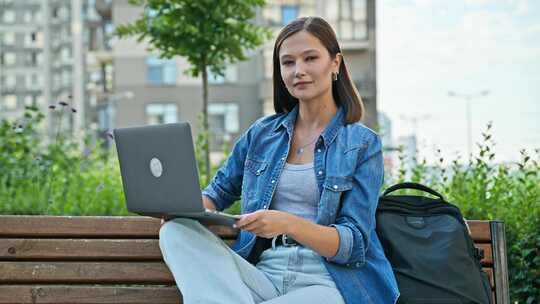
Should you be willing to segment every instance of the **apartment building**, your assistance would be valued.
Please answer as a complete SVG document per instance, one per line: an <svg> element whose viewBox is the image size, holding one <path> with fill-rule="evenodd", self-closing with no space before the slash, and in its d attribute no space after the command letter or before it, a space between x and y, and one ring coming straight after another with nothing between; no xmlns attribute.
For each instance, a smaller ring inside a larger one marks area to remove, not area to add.
<svg viewBox="0 0 540 304"><path fill-rule="evenodd" d="M183 57L170 60L159 59L159 54L149 52L145 44L138 43L133 39L114 39L112 35L115 25L131 22L140 16L143 8L130 5L127 0L0 0L0 118L21 116L25 105L37 105L47 116L43 128L52 134L56 117L46 108L59 101L66 101L79 111L75 115L65 116L63 124L77 130L96 132L103 137L112 128L145 124L190 121L197 136L200 126L198 120L202 107L202 80L183 74L189 65ZM336 31L352 77L359 90L366 105L367 113L364 123L373 128L376 124L377 99L376 83L375 0L268 0L266 6L257 11L256 23L269 27L276 35L284 25L301 16L318 15L329 21ZM270 39L265 45L248 53L248 60L228 66L224 77L209 74L209 116L212 138L211 150L220 151L224 142L232 143L256 118L273 113L272 94L272 52L274 40Z"/></svg>
<svg viewBox="0 0 540 304"><path fill-rule="evenodd" d="M97 127L91 123L95 120L93 110L96 105L96 93L112 88L112 70L95 58L100 58L101 51L110 48L108 42L113 30L112 25L104 21L96 10L96 0L28 0L23 1L7 0L0 0L0 118L16 119L22 117L25 105L36 105L45 115L45 123L41 127L51 135L55 132L54 125L59 123L58 118L63 117L62 125L77 131L85 131ZM68 103L78 111L74 115L60 115L58 111L49 111L48 107L61 101ZM111 2L97 0L100 3Z"/></svg>

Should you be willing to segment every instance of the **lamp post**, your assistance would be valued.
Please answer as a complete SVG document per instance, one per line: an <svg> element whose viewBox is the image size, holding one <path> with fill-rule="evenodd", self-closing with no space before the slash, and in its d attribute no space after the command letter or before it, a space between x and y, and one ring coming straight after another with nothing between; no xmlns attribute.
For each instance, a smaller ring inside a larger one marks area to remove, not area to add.
<svg viewBox="0 0 540 304"><path fill-rule="evenodd" d="M130 91L123 91L125 92L121 92L114 94L112 94L108 96L107 110L107 117L108 121L107 125L109 130L108 131L108 132L112 132L112 130L116 127L117 109L117 103L118 101L123 99L130 100L134 97L134 93Z"/></svg>
<svg viewBox="0 0 540 304"><path fill-rule="evenodd" d="M467 130L467 142L468 156L470 160L472 147L471 122L472 121L471 114L471 108L470 104L471 100L475 98L487 96L490 92L488 90L484 90L479 92L471 94L465 94L457 93L453 91L448 91L448 96L462 99L466 101L466 108Z"/></svg>
<svg viewBox="0 0 540 304"><path fill-rule="evenodd" d="M404 115L400 115L400 119L404 120L411 123L412 127L412 131L413 135L417 138L418 141L420 141L418 133L418 125L419 121L430 119L431 115L425 114L423 115L410 115L412 116Z"/></svg>

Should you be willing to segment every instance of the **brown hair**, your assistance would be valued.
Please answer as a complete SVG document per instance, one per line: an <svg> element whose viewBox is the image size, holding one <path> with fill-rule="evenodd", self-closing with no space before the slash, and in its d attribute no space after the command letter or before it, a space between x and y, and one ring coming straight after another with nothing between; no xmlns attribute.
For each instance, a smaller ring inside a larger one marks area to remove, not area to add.
<svg viewBox="0 0 540 304"><path fill-rule="evenodd" d="M276 39L273 54L273 87L274 91L273 102L276 113L289 112L298 104L298 99L292 96L288 91L281 76L279 57L279 51L284 40L296 33L305 30L320 40L328 51L331 58L335 58L336 55L341 52L336 36L332 28L325 20L319 17L303 17L295 20L284 27L281 31ZM332 82L332 93L337 106L343 106L345 113L345 117L346 123L354 123L360 121L364 113L364 106L361 98L354 84L351 79L346 67L344 57L342 59L339 69L339 75L337 80Z"/></svg>

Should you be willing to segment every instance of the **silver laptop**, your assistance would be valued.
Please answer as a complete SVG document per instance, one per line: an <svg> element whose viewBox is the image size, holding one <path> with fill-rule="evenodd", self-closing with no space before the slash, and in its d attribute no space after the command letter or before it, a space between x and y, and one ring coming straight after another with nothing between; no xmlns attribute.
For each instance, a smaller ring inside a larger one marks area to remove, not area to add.
<svg viewBox="0 0 540 304"><path fill-rule="evenodd" d="M170 218L181 217L192 218L209 224L232 225L241 216L205 209L203 205L190 126L187 122L179 123L123 128L113 130L119 160L124 192L128 211L138 214L155 217L166 217Z"/></svg>

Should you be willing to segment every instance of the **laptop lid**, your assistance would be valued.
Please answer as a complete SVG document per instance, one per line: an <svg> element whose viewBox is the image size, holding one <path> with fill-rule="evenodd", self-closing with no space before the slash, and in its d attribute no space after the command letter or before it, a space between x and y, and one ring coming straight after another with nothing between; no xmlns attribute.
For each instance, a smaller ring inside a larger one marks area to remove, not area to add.
<svg viewBox="0 0 540 304"><path fill-rule="evenodd" d="M135 213L153 216L198 212L204 212L190 125L186 122L181 123L167 124L114 129L114 133L121 173L124 192L128 210Z"/></svg>

